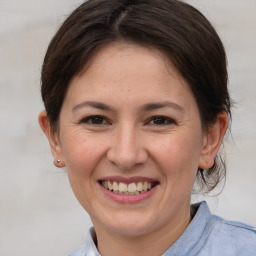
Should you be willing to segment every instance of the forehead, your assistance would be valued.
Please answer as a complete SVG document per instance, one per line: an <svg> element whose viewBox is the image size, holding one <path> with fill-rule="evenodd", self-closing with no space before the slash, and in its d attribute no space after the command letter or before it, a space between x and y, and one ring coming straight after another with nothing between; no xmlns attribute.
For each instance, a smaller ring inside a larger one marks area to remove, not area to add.
<svg viewBox="0 0 256 256"><path fill-rule="evenodd" d="M85 96L89 100L94 100L94 98L103 99L112 102L114 97L116 101L120 98L133 100L157 101L162 100L167 101L169 97L173 98L185 98L188 96L193 98L189 86L163 52L152 47L146 47L135 44L113 42L99 49L94 55L89 66L85 69L71 81L67 95L69 99L76 97L78 101L82 101ZM116 98L117 94L119 98Z"/></svg>
<svg viewBox="0 0 256 256"><path fill-rule="evenodd" d="M92 58L80 73L72 79L71 84L86 76L87 80L97 79L101 79L103 82L103 78L115 81L122 75L127 75L126 84L129 84L129 80L142 78L151 80L152 78L159 79L167 79L171 77L177 80L183 84L187 84L185 80L176 69L164 52L151 46L145 46L132 43L118 42L114 41L101 47L94 53ZM131 78L130 74L134 74Z"/></svg>
<svg viewBox="0 0 256 256"><path fill-rule="evenodd" d="M180 76L178 72L174 66L167 57L165 53L159 49L149 45L142 45L133 43L113 41L99 48L93 55L92 59L89 64L85 71L96 69L100 66L103 67L109 67L109 64L113 64L117 61L121 62L125 62L127 64L135 64L142 67L149 67L155 65L155 67L161 68L161 72L167 73L165 72L175 71L172 75ZM132 68L132 65L127 65L126 68ZM123 65L119 67L123 69ZM111 68L115 68L112 65ZM141 72L143 70L137 70Z"/></svg>

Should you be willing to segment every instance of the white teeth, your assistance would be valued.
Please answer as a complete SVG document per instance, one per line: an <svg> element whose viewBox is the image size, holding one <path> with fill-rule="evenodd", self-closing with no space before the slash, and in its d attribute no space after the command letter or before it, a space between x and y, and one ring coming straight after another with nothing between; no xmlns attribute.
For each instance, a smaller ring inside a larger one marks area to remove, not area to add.
<svg viewBox="0 0 256 256"><path fill-rule="evenodd" d="M148 182L146 182L148 181L144 182L143 186L143 190L146 191L147 191L148 187Z"/></svg>
<svg viewBox="0 0 256 256"><path fill-rule="evenodd" d="M113 183L113 189L116 193L119 189L119 186L117 182L115 180Z"/></svg>
<svg viewBox="0 0 256 256"><path fill-rule="evenodd" d="M128 186L128 192L136 192L137 188L136 184L134 183L130 183Z"/></svg>
<svg viewBox="0 0 256 256"><path fill-rule="evenodd" d="M138 182L137 185L137 191L142 191L143 190L143 186L142 182Z"/></svg>
<svg viewBox="0 0 256 256"><path fill-rule="evenodd" d="M122 192L127 192L127 184L120 182L119 185L119 191ZM130 184L129 183L129 185L130 185Z"/></svg>
<svg viewBox="0 0 256 256"><path fill-rule="evenodd" d="M102 186L107 189L117 194L130 195L135 195L149 191L153 186L153 184L152 183L147 181L143 182L139 182L136 184L135 182L128 184L122 182L118 183L117 181L104 180L106 181L102 181Z"/></svg>
<svg viewBox="0 0 256 256"><path fill-rule="evenodd" d="M109 181L107 181L107 187L109 190L113 190L113 184Z"/></svg>

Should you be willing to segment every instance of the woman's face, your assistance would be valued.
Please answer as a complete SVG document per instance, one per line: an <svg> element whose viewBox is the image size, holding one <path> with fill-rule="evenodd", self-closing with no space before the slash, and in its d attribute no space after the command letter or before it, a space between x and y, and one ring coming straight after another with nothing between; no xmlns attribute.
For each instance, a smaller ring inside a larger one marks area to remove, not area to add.
<svg viewBox="0 0 256 256"><path fill-rule="evenodd" d="M207 143L207 136L203 131L196 102L186 82L160 51L131 44L111 43L97 52L90 67L72 80L63 104L60 116L58 140L58 156L66 165L71 186L78 200L90 216L97 231L103 231L132 236L141 235L163 229L175 229L188 224L190 217L190 194L198 168L204 160L203 153Z"/></svg>

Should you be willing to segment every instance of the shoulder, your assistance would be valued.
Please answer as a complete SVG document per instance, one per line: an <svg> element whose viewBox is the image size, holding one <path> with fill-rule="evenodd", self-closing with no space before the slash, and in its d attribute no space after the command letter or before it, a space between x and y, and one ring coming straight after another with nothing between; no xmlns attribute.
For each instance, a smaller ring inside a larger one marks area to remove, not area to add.
<svg viewBox="0 0 256 256"><path fill-rule="evenodd" d="M196 213L192 221L190 229L190 235L193 234L193 237L197 237L193 245L190 249L189 255L206 256L220 255L231 256L237 255L246 256L256 256L256 229L249 225L239 222L226 220L218 216L211 214L206 202L202 202L193 206Z"/></svg>
<svg viewBox="0 0 256 256"><path fill-rule="evenodd" d="M228 221L224 219L214 215L213 214L208 224L212 226L209 230L209 235L206 241L206 245L208 244L209 248L213 247L221 249L224 255L233 255L256 256L256 229L249 225L240 222L232 221Z"/></svg>
<svg viewBox="0 0 256 256"><path fill-rule="evenodd" d="M231 239L237 243L245 243L248 245L252 245L256 247L256 228L253 227L244 223L235 221L229 221L214 215L213 214L213 219L215 219L215 225L213 231L215 233L217 232L219 235L227 237Z"/></svg>

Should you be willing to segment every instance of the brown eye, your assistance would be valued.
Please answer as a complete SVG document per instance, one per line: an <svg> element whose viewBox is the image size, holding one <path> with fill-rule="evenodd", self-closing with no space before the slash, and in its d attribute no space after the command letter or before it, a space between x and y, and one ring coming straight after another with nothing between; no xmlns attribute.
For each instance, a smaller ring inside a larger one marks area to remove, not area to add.
<svg viewBox="0 0 256 256"><path fill-rule="evenodd" d="M175 123L175 121L170 118L162 116L154 116L154 118L153 116L149 122L150 125L166 125Z"/></svg>
<svg viewBox="0 0 256 256"><path fill-rule="evenodd" d="M94 116L90 116L86 118L85 118L80 122L85 123L86 123L94 125L103 125L108 124L108 123L104 117L103 116L95 115Z"/></svg>

